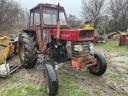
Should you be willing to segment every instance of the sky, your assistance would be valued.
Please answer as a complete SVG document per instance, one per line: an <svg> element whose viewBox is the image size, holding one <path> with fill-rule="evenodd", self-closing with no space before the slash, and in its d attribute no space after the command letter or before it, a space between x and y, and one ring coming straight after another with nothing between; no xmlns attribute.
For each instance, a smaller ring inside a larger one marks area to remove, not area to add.
<svg viewBox="0 0 128 96"><path fill-rule="evenodd" d="M14 1L18 1L23 8L27 8L28 10L32 8L38 4L39 3L49 3L58 4L59 1L60 5L64 7L66 11L67 15L71 14L76 16L78 18L83 18L81 16L81 12L82 6L81 8L82 2L81 4L82 0L16 0Z"/></svg>

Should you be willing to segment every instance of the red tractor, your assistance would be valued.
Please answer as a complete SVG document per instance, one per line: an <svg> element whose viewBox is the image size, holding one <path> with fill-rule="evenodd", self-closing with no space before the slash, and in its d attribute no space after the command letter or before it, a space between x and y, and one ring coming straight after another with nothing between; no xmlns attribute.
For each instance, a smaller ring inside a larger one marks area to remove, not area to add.
<svg viewBox="0 0 128 96"><path fill-rule="evenodd" d="M38 4L37 6L30 10L30 18L29 27L27 30L23 30L23 31L19 36L19 52L20 60L24 68L32 68L37 64L39 55L37 54L42 54L43 62L42 62L44 74L44 76L46 80L46 88L47 86L49 96L56 96L58 92L58 79L55 68L55 63L53 62L61 63L68 62L66 61L71 61L71 66L78 69L83 69L88 68L90 73L94 74L95 75L100 76L104 74L107 66L105 58L99 53L93 52L92 49L92 43L94 39L94 30L74 29L70 29L64 8L58 4L59 5L47 4Z"/></svg>

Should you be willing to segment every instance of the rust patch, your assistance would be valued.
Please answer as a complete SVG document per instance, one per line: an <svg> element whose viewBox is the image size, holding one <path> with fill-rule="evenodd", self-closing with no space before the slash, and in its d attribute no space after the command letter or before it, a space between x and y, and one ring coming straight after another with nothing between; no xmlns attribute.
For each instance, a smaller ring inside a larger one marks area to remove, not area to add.
<svg viewBox="0 0 128 96"><path fill-rule="evenodd" d="M98 64L97 63L97 61L93 56L89 55L84 55L86 56L79 57L75 58L77 57L73 57L72 60L72 65L75 67L80 69L81 67L83 69L84 68Z"/></svg>

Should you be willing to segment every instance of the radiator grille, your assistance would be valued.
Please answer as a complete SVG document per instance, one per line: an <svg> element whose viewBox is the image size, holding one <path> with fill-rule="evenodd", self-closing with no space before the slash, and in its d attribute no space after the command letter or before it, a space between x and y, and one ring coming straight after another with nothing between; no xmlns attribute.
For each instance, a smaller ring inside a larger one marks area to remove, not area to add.
<svg viewBox="0 0 128 96"><path fill-rule="evenodd" d="M90 47L89 46L90 42L73 42L72 45L72 56L76 56L74 57L78 56L82 56L90 53ZM74 48L75 45L82 45L84 48L84 50L79 52L80 51L75 51Z"/></svg>
<svg viewBox="0 0 128 96"><path fill-rule="evenodd" d="M92 38L94 35L94 30L84 30L80 32L80 38Z"/></svg>

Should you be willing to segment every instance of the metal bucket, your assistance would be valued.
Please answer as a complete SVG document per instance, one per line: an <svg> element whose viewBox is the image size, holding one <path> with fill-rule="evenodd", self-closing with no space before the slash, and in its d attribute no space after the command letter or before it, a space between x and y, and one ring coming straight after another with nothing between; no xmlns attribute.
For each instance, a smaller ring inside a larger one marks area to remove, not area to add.
<svg viewBox="0 0 128 96"><path fill-rule="evenodd" d="M119 46L128 46L128 35L121 35L120 38L119 42Z"/></svg>

